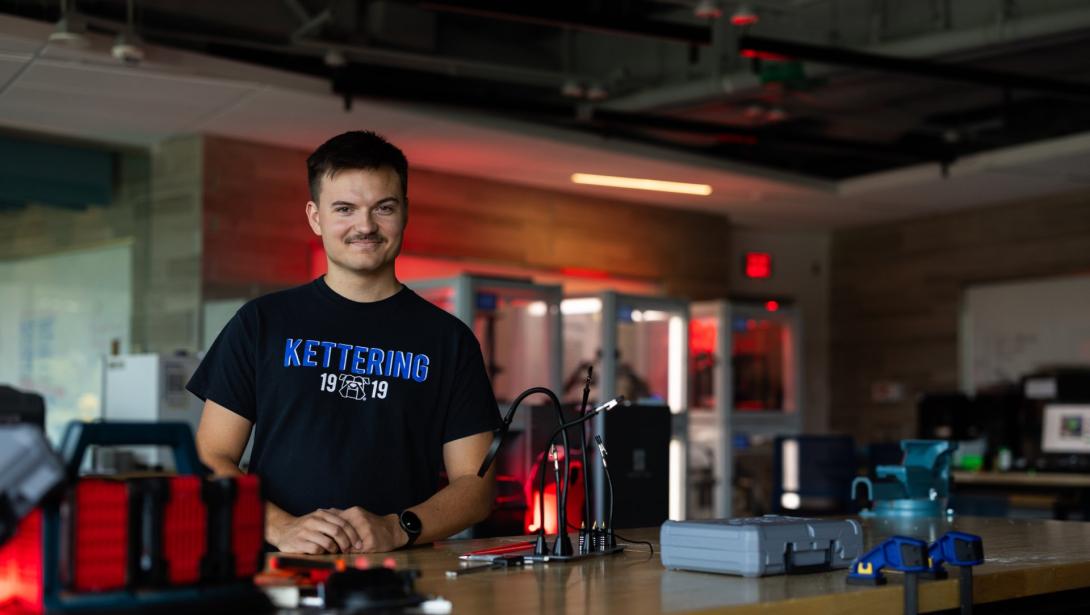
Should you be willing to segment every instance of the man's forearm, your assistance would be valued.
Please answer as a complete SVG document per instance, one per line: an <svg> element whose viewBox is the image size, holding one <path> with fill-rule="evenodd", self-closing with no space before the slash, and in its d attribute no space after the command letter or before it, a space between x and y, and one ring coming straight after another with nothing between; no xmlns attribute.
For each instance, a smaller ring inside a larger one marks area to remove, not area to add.
<svg viewBox="0 0 1090 615"><path fill-rule="evenodd" d="M200 460L212 470L213 475L218 477L235 476L244 475L238 466L238 462L225 455L204 455Z"/></svg>
<svg viewBox="0 0 1090 615"><path fill-rule="evenodd" d="M420 518L423 528L422 533L416 542L426 543L444 539L488 517L492 509L494 482L491 478L480 478L475 475L458 477L426 501L410 508Z"/></svg>

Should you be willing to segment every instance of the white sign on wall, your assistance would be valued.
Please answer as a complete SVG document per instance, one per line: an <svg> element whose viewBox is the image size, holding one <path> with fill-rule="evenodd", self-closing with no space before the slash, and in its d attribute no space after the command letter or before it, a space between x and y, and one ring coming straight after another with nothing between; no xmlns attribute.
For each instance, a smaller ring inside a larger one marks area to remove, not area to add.
<svg viewBox="0 0 1090 615"><path fill-rule="evenodd" d="M1082 366L1090 368L1090 274L1010 283L972 286L965 292L960 333L962 390L968 393L1000 382L1018 382L1023 375L1050 366Z"/></svg>

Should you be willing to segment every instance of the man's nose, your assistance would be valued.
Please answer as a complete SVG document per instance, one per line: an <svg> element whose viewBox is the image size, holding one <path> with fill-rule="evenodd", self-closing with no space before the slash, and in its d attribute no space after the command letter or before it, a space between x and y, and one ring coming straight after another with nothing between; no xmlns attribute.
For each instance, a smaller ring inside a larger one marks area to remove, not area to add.
<svg viewBox="0 0 1090 615"><path fill-rule="evenodd" d="M376 231L378 227L372 214L371 211L363 210L356 218L354 227L360 234L370 234Z"/></svg>

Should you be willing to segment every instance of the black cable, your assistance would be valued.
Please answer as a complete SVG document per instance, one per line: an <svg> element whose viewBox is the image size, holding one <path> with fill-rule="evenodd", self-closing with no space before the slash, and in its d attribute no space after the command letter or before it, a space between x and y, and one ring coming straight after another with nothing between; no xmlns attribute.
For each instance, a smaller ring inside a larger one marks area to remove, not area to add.
<svg viewBox="0 0 1090 615"><path fill-rule="evenodd" d="M607 468L605 468L605 474L609 491L609 501L608 524L608 531L612 532L614 527L613 522L614 500L614 491L611 476Z"/></svg>
<svg viewBox="0 0 1090 615"><path fill-rule="evenodd" d="M608 468L607 457L608 456L600 434L595 436L595 441L599 447L601 461L609 490L609 503L607 533L612 531L613 527L614 493L612 479Z"/></svg>
<svg viewBox="0 0 1090 615"><path fill-rule="evenodd" d="M640 540L634 540L627 538L623 536L618 533L614 532L614 535L619 539L626 543L639 544L647 545L649 549L651 554L653 555L655 551L652 543L648 541Z"/></svg>
<svg viewBox="0 0 1090 615"><path fill-rule="evenodd" d="M587 454L588 442L586 424L584 423L580 429L582 468L582 476L584 484L584 527L589 522L592 515L591 501L590 494L588 452ZM593 365L588 367L587 377L583 392L579 416L585 415L587 411L587 406L589 399L590 388L593 376Z"/></svg>

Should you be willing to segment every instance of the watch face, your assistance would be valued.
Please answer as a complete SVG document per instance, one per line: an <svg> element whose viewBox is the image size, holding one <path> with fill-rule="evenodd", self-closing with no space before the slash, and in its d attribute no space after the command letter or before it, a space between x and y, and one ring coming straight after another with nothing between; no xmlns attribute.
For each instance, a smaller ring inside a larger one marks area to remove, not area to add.
<svg viewBox="0 0 1090 615"><path fill-rule="evenodd" d="M422 524L418 516L414 513L410 511L403 511L400 516L400 522L405 531L410 534L419 534L422 530Z"/></svg>

